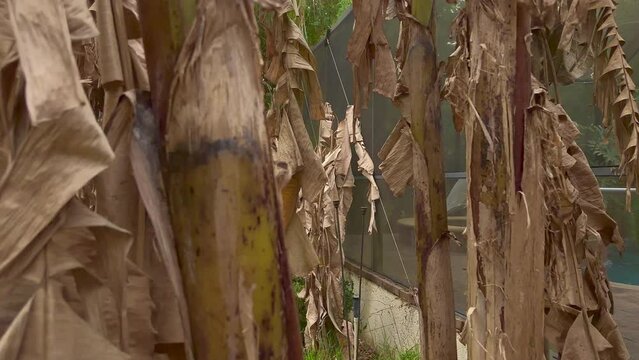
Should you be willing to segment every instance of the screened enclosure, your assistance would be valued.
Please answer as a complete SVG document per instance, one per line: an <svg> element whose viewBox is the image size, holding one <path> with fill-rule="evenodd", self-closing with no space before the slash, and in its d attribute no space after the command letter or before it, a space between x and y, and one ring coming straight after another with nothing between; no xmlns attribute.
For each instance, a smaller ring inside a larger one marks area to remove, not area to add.
<svg viewBox="0 0 639 360"><path fill-rule="evenodd" d="M615 316L627 341L628 350L634 355L639 354L639 322L631 320L639 314L639 203L637 194L633 194L632 212L625 211L625 181L616 175L619 158L613 134L602 127L600 114L593 102L593 80L588 75L573 84L558 88L562 103L583 134L578 141L598 178L608 212L617 222L626 244L626 251L620 255L613 247L609 248L606 265L615 297ZM405 287L416 287L416 264L412 190L408 189L401 197L394 197L376 167L375 176L382 198L378 201L376 219L378 232L365 236L363 263L366 268ZM454 131L449 105L444 101L442 105L442 141L446 176L449 229L459 239L451 245L451 253L456 309L462 315L466 310L466 244L462 233L465 227L466 207L465 148L464 134ZM347 44L355 21L350 10L334 27L328 36L328 44L324 39L314 47L320 81L325 99L330 102L337 116L342 120L347 105L352 102L352 68L346 58ZM401 115L388 99L373 93L368 109L362 110L361 125L367 148L377 166L379 162L377 154ZM368 181L356 175L353 204L348 217L345 250L346 257L352 262L359 263L361 234L367 227L363 226L359 208L367 205ZM639 0L620 0L616 14L621 34L627 42L624 47L628 60L634 69L639 68ZM449 5L441 3L436 14L438 57L443 62L455 47L448 35L448 29L461 5ZM397 21L386 21L385 30L390 45L394 48L397 42L399 26ZM307 126L313 140L317 141L317 123L308 121ZM636 72L633 80L639 81Z"/></svg>

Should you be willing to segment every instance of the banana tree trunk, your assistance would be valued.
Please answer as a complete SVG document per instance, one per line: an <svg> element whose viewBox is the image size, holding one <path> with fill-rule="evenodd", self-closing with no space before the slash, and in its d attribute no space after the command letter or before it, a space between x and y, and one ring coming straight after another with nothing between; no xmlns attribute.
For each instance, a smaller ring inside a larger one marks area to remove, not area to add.
<svg viewBox="0 0 639 360"><path fill-rule="evenodd" d="M434 21L429 21L433 13L433 2L420 0L413 2L412 15L421 21L410 25L411 46L408 51L406 62L409 92L411 129L415 140L416 149L413 157L414 171L414 197L417 253L418 295L421 318L421 353L423 359L453 360L457 358L451 265L449 250L449 235L447 221L446 199L441 140L440 103L437 60L434 39Z"/></svg>
<svg viewBox="0 0 639 360"><path fill-rule="evenodd" d="M160 127L161 134L164 135L169 99L169 92L174 73L174 66L183 43L193 22L195 16L196 0L139 0L138 5L140 13L149 80L151 90L152 104L155 115Z"/></svg>
<svg viewBox="0 0 639 360"><path fill-rule="evenodd" d="M469 359L543 359L544 230L543 195L541 184L542 167L540 153L541 145L532 125L527 123L527 109L530 102L530 59L525 40L530 31L530 20L526 5L513 1L499 0L489 8L479 0L467 2L469 41L469 62L470 86L466 127L468 194L468 298L467 339Z"/></svg>
<svg viewBox="0 0 639 360"><path fill-rule="evenodd" d="M283 244L283 228L277 202L277 196L263 113L263 97L260 81L261 72L252 4L247 1L208 0L199 2L194 28L186 40L177 62L167 120L167 184L172 221L190 315L195 354L198 359L236 358L241 359L301 359L301 345L296 314Z"/></svg>

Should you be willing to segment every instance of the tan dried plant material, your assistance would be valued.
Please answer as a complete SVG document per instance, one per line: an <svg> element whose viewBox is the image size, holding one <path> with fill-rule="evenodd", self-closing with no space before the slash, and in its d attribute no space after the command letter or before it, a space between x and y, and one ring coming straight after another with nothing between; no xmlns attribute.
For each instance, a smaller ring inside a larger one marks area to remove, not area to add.
<svg viewBox="0 0 639 360"><path fill-rule="evenodd" d="M321 103L321 92L317 76L315 59L299 27L293 19L299 19L296 5L292 0L283 1L283 6L272 13L263 14L261 21L267 33L267 55L264 73L265 79L275 85L272 103L267 115L267 125L271 139L273 161L280 188L288 263L293 276L309 276L322 262L322 257L316 252L317 248L303 225L304 212L299 209L298 204L320 201L327 179L321 159L315 152L305 126L300 107L301 101L306 101L311 118L322 121L326 116L325 109ZM316 324L312 321L308 328L316 328Z"/></svg>
<svg viewBox="0 0 639 360"><path fill-rule="evenodd" d="M98 211L133 234L134 244L129 255L137 268L153 280L148 287L139 288L138 296L151 299L146 302L138 302L141 307L137 312L153 314L152 322L157 332L150 327L148 332L137 336L149 337L162 346L168 341L183 349L188 359L192 356L188 316L170 223L163 185L160 178L159 154L160 150L157 129L149 118L148 103L137 106L137 97L143 93L135 93L132 88L148 92L149 84L137 10L137 0L98 0L94 5L95 14L101 33L97 40L98 64L102 80L93 87L100 86L104 96L99 113L103 116L101 123L117 156L113 165L96 179ZM143 124L134 128L135 111L140 111ZM168 289L161 288L168 281ZM147 227L147 216L151 226Z"/></svg>
<svg viewBox="0 0 639 360"><path fill-rule="evenodd" d="M135 88L148 91L150 89L143 46L141 37L139 16L137 12L137 0L96 0L93 7L100 34L97 38L98 66L100 70L101 85L104 89L104 117L109 118L114 110L115 106L123 92Z"/></svg>
<svg viewBox="0 0 639 360"><path fill-rule="evenodd" d="M101 73L102 83L106 85L113 82L117 82L117 86L125 89L132 89L134 78L130 55L128 53L128 36L126 30L122 0L96 0L95 4L97 25L100 32L98 39L98 52L100 61L99 65ZM118 94L113 94L117 97L113 100L117 100ZM115 91L115 85L111 89Z"/></svg>
<svg viewBox="0 0 639 360"><path fill-rule="evenodd" d="M391 1L393 10L388 16L396 16L401 22L399 41L396 56L400 71L396 89L393 96L393 102L400 109L401 117L377 155L381 160L379 167L383 177L394 196L402 195L407 186L414 186L414 174L415 161L422 162L424 156L419 154L411 128L411 97L409 85L412 80L411 75L415 72L410 70L411 64L407 63L408 55L412 42L411 32L415 32L417 21L402 2L396 1ZM455 128L460 132L463 127L468 95L468 58L465 11L463 8L456 18L452 30L459 45L449 59L447 65L448 73L443 93L444 98L450 102L454 113ZM422 159L413 159L414 154Z"/></svg>
<svg viewBox="0 0 639 360"><path fill-rule="evenodd" d="M604 114L604 125L606 126L613 122L621 155L620 170L626 177L627 194L626 199L626 207L630 209L630 187L639 184L639 163L637 159L639 152L638 142L639 130L639 107L635 99L636 87L632 79L632 70L627 62L622 46L624 41L619 34L614 17L615 5L610 1L599 1L593 1L589 8L589 12L597 12L597 27L594 34L593 49L595 54L594 67L595 89L595 102Z"/></svg>
<svg viewBox="0 0 639 360"><path fill-rule="evenodd" d="M524 166L521 198L515 204L510 182L513 168L499 169L500 155L511 161L514 155L510 146L503 146L513 142L512 124L503 128L501 136L495 136L496 118L508 124L511 97L496 75L507 79L513 70L521 70L513 53L521 44L508 37L509 31L503 31L504 21L515 17L506 14L514 9L501 7L487 8L480 2L469 2L456 19L454 31L458 47L449 59L444 95L453 107L456 129L463 127L467 135L467 154L471 164L468 172L470 196L468 226L469 250L469 307L465 334L471 358L506 357L512 351L521 354L522 345L529 349L525 336L530 336L539 352L544 347L539 342L539 302L530 300L541 289L535 276L524 280L530 295L525 310L533 314L525 333L512 327L518 304L510 294L517 280L506 265L510 261L494 250L494 238L499 240L497 248L508 249L505 255L524 250L521 256L513 259L540 259L529 254L543 254L545 315L543 319L545 337L566 359L627 359L628 355L620 333L610 314L612 298L603 264L607 245L615 244L620 251L624 247L616 223L606 212L598 184L584 154L575 142L579 132L562 107L551 99L543 85L533 78L531 102L525 118ZM545 1L532 4L532 34L523 38L527 52L533 51L531 71L549 85L554 83L557 100L556 83L571 82L587 73L592 66L593 56L608 61L614 51L620 41L611 15L612 1L575 1L565 2ZM595 60L595 72L598 89L596 97L611 96L615 103L624 86L622 81L627 70L625 64L601 73L615 72L605 90ZM522 248L514 239L504 243L503 225L511 221L511 229L529 228L527 244ZM546 35L557 32L562 33L557 54L551 54ZM484 189L495 185L491 178L498 182L506 178L506 200L499 200L501 190ZM501 214L488 212L499 207L499 203L510 203ZM501 323L495 321L495 305L503 310ZM487 87L493 90L488 98L482 93ZM520 272L525 262L516 260ZM487 167L496 172L486 176ZM608 107L611 119L616 114ZM622 58L612 62L626 63ZM521 18L517 15L517 31ZM603 37L605 44L596 42ZM493 28L498 22L500 31ZM542 266L535 261L534 268Z"/></svg>
<svg viewBox="0 0 639 360"><path fill-rule="evenodd" d="M299 16L296 4L291 0L282 0L282 5L265 24L267 35L267 53L264 76L267 80L276 85L274 105L277 101L282 106L282 100L288 97L288 91L293 90L296 96L306 95L309 105L309 112L312 119L319 120L324 117L321 90L316 70L317 66L315 58L312 51L308 45L301 29L293 19Z"/></svg>
<svg viewBox="0 0 639 360"><path fill-rule="evenodd" d="M299 182L299 176L294 178L286 163L282 162L277 162L274 166L275 179L281 194L279 203L288 206L283 208L283 219L286 230L284 240L290 272L293 277L305 276L313 270L313 268L319 264L319 260L310 240L305 231L297 207L300 189Z"/></svg>
<svg viewBox="0 0 639 360"><path fill-rule="evenodd" d="M1 1L0 4L0 66L4 67L6 65L17 59L18 55L14 36L10 19L9 5L8 1Z"/></svg>
<svg viewBox="0 0 639 360"><path fill-rule="evenodd" d="M3 313L0 351L3 359L84 359L102 358L107 359L151 359L156 345L150 279L138 266L129 261L130 235L87 209L75 200L59 211L87 182L113 160L112 147L117 150L119 168L130 173L128 156L134 100L131 94L122 101L112 103L111 114L103 121L97 122L89 104L97 107L95 113L103 114L98 88L100 82L95 40L88 38L98 35L97 29L85 1L68 0L60 2L2 1L0 13L8 22L2 22L2 48L1 75L8 91L2 94L3 153L7 161L0 166L3 190L0 196L0 212L5 212L0 232L4 232L6 250L0 250L0 277L5 289L1 309L14 309ZM132 231L139 230L128 221L139 218L140 203L135 201L130 212L111 212L118 222ZM138 52L137 81L143 85L146 74L142 53ZM138 194L131 176L124 198ZM123 193L100 192L97 196L112 199ZM127 1L125 7L135 10L135 2ZM98 123L105 126L106 138ZM57 81L63 75L66 81ZM109 203L103 199L103 208Z"/></svg>
<svg viewBox="0 0 639 360"><path fill-rule="evenodd" d="M255 2L259 4L262 8L273 10L279 10L286 6L290 6L290 0L256 0Z"/></svg>
<svg viewBox="0 0 639 360"><path fill-rule="evenodd" d="M468 243L468 307L465 335L470 359L543 358L544 354L544 279L542 270L544 258L544 202L541 139L533 130L533 121L525 112L530 100L530 88L525 82L530 80L530 58L525 40L530 37L530 2L509 3L505 2L489 3L473 0L468 1L455 20L453 32L458 45L447 65L447 78L443 94L453 108L455 128L466 132L466 170L468 182L468 201L466 234Z"/></svg>
<svg viewBox="0 0 639 360"><path fill-rule="evenodd" d="M68 110L80 107L85 101L84 93L80 84L78 72L71 52L71 39L87 35L95 35L95 27L86 30L86 26L72 26L78 33L71 33L67 30L67 11L71 11L68 15L72 23L75 19L77 7L71 6L65 8L65 4L48 2L44 4L28 1L11 1L7 0L10 22L20 58L20 62L27 83L25 96L28 109L31 115L31 122L35 125L45 121L56 119ZM45 32L52 29L61 30L50 33Z"/></svg>
<svg viewBox="0 0 639 360"><path fill-rule="evenodd" d="M388 185L393 195L398 196L402 195L406 187L412 184L413 178L412 155L413 157L413 143L412 134L408 125L405 120L400 119L382 147L378 155L381 160L379 168L385 181Z"/></svg>
<svg viewBox="0 0 639 360"><path fill-rule="evenodd" d="M635 99L636 87L632 78L632 70L627 61L623 48L624 40L621 36L615 18L616 0L572 0L558 4L553 1L542 7L539 17L540 27L548 32L557 31L561 34L556 54L550 54L550 49L546 43L548 55L561 59L556 73L559 81L571 83L580 77L592 74L595 84L595 104L603 112L603 126L614 128L621 156L620 169L626 180L627 193L625 206L630 207L630 188L639 181L639 165L637 158L639 151L637 144L639 133L639 107Z"/></svg>
<svg viewBox="0 0 639 360"><path fill-rule="evenodd" d="M345 129L348 134L350 144L354 147L357 158L358 171L366 178L369 183L369 189L367 193L367 198L370 208L370 213L368 231L369 234L376 230L375 217L376 209L375 205L376 201L380 199L380 194L379 189L373 176L374 170L374 164L372 159L366 150L363 137L361 133L361 126L359 118L354 118L354 110L353 106L349 106L346 111L345 122ZM344 219L344 233L345 229L346 219ZM347 165L350 167L350 163Z"/></svg>
<svg viewBox="0 0 639 360"><path fill-rule="evenodd" d="M318 121L324 117L321 91L316 71L317 67L314 56L299 27L291 18L296 18L296 8L292 1L288 0L275 12L263 14L261 20L267 33L267 51L264 78L275 85L272 103L267 115L267 127L271 138L273 159L275 163L280 162L286 163L294 176L299 177L303 197L312 201L319 195L326 180L320 160L315 153L305 125L301 110L300 102L305 97L308 104L310 117ZM283 204L285 209L295 208L296 202Z"/></svg>
<svg viewBox="0 0 639 360"><path fill-rule="evenodd" d="M461 132L464 128L464 124L465 120L468 116L467 112L470 111L468 101L470 76L469 72L468 31L467 17L465 9L461 9L455 18L451 30L451 34L455 39L457 46L451 55L450 55L446 64L446 77L442 93L442 97L450 103L453 111L453 121L456 131Z"/></svg>
<svg viewBox="0 0 639 360"><path fill-rule="evenodd" d="M333 114L329 104L325 104L326 118L320 124L321 139L316 152L322 157L323 169L328 179L324 184L322 193L313 202L306 199L302 202L301 214L305 230L319 259L319 263L306 277L306 285L303 294L297 295L304 298L307 304L307 326L305 330L306 342L315 348L319 343L322 329L331 326L341 334L344 345L347 329L353 328L343 316L343 306L341 260L341 244L345 239L346 217L352 202L352 189L354 185L354 178L350 167L352 157L348 117L338 123L337 131L332 131L332 123L337 120ZM338 237L337 218L339 221L341 238ZM340 202L338 208L333 205L336 201Z"/></svg>
<svg viewBox="0 0 639 360"><path fill-rule="evenodd" d="M157 342L162 343L184 343L187 356L192 356L190 329L187 306L183 288L183 284L177 257L175 242L166 196L166 190L162 175L160 160L161 148L160 133L156 119L152 114L149 96L138 93L135 100L135 118L132 130L130 157L131 165L140 198L144 205L153 228L152 239L150 266L149 273L153 279L152 298L156 306L154 318L154 325L157 330ZM123 99L123 107L128 106L127 100Z"/></svg>
<svg viewBox="0 0 639 360"><path fill-rule="evenodd" d="M2 190L0 197L0 231L5 249L0 251L2 264L18 256L50 221L66 202L91 178L106 167L113 158L113 154L93 115L81 86L71 47L71 38L65 18L65 12L62 2L8 1L8 9L12 32L19 57L1 67L3 83L10 84L2 98L2 134L0 172ZM42 73L45 68L57 70ZM65 94L65 100L59 100L60 94Z"/></svg>
<svg viewBox="0 0 639 360"><path fill-rule="evenodd" d="M585 157L575 141L579 133L574 123L560 105L553 103L542 86L537 81L533 86L533 96L530 109L532 129L543 141L543 154L545 205L547 209L545 245L545 292L546 306L545 327L546 338L556 348L561 350L562 356L572 359L630 359L619 330L611 316L612 306L612 295L606 275L604 264L606 248L609 244L615 244L620 250L624 245L616 224L605 211L602 195Z"/></svg>
<svg viewBox="0 0 639 360"><path fill-rule="evenodd" d="M98 56L98 67L101 77L99 83L93 83L93 90L99 86L104 98L100 105L101 123L112 147L116 153L116 159L109 169L98 176L95 181L97 193L97 210L117 224L133 234L134 242L129 256L134 263L130 276L135 276L136 272L144 274L145 278L139 278L138 283L153 280L147 287L137 287L136 297L150 301L138 301L137 313L152 314L152 326L148 331L130 335L149 338L162 347L168 342L191 359L192 353L188 315L177 258L159 162L159 132L148 109L148 100L141 91L149 91L149 84L136 0L99 0L94 3L94 11L101 34L97 39ZM137 96L142 96L140 105ZM141 90L136 93L133 88Z"/></svg>
<svg viewBox="0 0 639 360"><path fill-rule="evenodd" d="M376 230L374 219L375 201L379 199L379 190L373 177L374 165L366 150L358 119L353 118L353 106L348 106L345 118L337 124L337 130L332 130L333 124L337 120L329 103L325 103L325 119L320 122L320 138L316 152L321 158L328 181L324 185L323 191L315 201L304 200L298 215L303 219L304 229L311 241L320 262L311 271L305 274L306 283L304 291L299 296L305 299L307 306L307 326L305 330L305 337L308 344L316 347L320 342L320 337L326 327L331 326L340 332L342 345L347 347L346 336L352 337L353 326L343 315L342 273L341 268L342 244L345 239L347 215L353 200L352 193L355 183L351 167L352 146L358 158L358 170L369 182L368 198L372 212L369 223L368 232ZM339 203L336 208L335 202Z"/></svg>
<svg viewBox="0 0 639 360"><path fill-rule="evenodd" d="M353 66L354 79L353 83L354 105L354 116L358 118L362 109L367 108L368 100L372 90L388 98L392 98L395 91L397 80L395 68L395 62L383 28L386 13L389 0L353 0L353 11L355 19L355 25L348 44L348 60Z"/></svg>
<svg viewBox="0 0 639 360"><path fill-rule="evenodd" d="M141 304L126 304L126 254L130 245L130 235L86 208L77 200L72 200L32 242L32 246L11 261L0 268L0 280L3 284L0 327L0 353L3 359L92 359L97 357L107 359L128 359L129 357L122 349L130 331L148 332L143 322L134 321L124 326L130 309L134 314ZM137 337L138 342L129 347L145 353L149 359L154 344Z"/></svg>

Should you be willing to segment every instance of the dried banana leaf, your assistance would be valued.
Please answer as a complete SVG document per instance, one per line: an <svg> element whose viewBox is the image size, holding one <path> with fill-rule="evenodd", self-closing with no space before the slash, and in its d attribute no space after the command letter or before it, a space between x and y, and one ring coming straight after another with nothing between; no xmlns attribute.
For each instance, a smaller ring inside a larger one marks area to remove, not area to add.
<svg viewBox="0 0 639 360"><path fill-rule="evenodd" d="M312 201L322 192L326 179L320 160L315 153L303 119L300 104L302 97L306 98L311 118L319 120L324 117L321 91L316 71L317 67L314 56L306 42L300 28L292 19L296 6L289 0L283 2L283 6L271 15L270 22L263 17L263 26L267 32L267 51L264 78L276 85L272 103L267 115L267 124L273 145L273 160L285 162L294 175L299 173L303 197ZM294 204L285 204L284 208L292 208Z"/></svg>
<svg viewBox="0 0 639 360"><path fill-rule="evenodd" d="M603 263L607 245L612 244L622 247L623 243L616 224L606 213L599 188L593 188L592 181L594 177L583 153L575 142L578 132L575 125L562 107L549 100L545 89L536 81L533 85L533 97L531 101L531 116L537 133L543 140L543 156L545 204L547 208L545 246L545 273L546 327L546 338L557 348L562 349L563 356L574 358L628 359L629 356L618 328L610 315L612 308L612 297Z"/></svg>
<svg viewBox="0 0 639 360"><path fill-rule="evenodd" d="M383 30L383 26L388 0L354 0L353 5L353 11L355 19L355 25L348 44L348 60L353 66L354 79L353 83L354 103L354 111L355 117L359 117L362 108L366 108L372 90L390 99L394 94L397 81L395 69L395 64L390 47Z"/></svg>
<svg viewBox="0 0 639 360"><path fill-rule="evenodd" d="M71 50L70 36L62 4L54 1L40 2L19 1L19 5L9 2L10 16L18 50L20 67L10 64L2 68L2 79L11 79L8 93L3 98L3 157L1 173L2 189L0 196L0 226L4 247L0 246L0 258L3 266L16 258L51 220L67 201L91 178L106 167L113 158L113 154L90 109L79 81L79 75ZM43 58L51 64L42 65ZM49 74L40 74L46 68ZM58 99L62 93L65 99ZM57 80L58 75L65 80Z"/></svg>
<svg viewBox="0 0 639 360"><path fill-rule="evenodd" d="M5 320L0 341L0 353L15 359L39 359L44 357L54 359L91 359L97 357L108 359L127 359L128 355L118 348L126 347L123 342L129 331L145 331L141 323L134 321L124 327L129 308L134 314L142 304L134 303L126 305L126 257L130 244L130 238L128 234L86 208L77 200L73 200L62 209L57 219L33 241L40 246L30 248L24 252L7 267L0 269L4 292L0 305L3 320L12 319L9 325ZM132 348L152 350L152 344L138 337L139 342Z"/></svg>
<svg viewBox="0 0 639 360"><path fill-rule="evenodd" d="M359 118L354 118L353 111L353 106L349 106L346 111L344 128L351 145L355 148L355 152L358 158L357 162L358 166L358 171L366 178L369 183L369 189L367 193L367 199L371 208L369 221L368 232L370 235L376 228L375 220L376 206L375 208L376 201L380 199L379 189L373 176L374 170L374 164L370 156L366 150L363 137L361 133L361 126ZM350 167L350 158L347 165ZM346 219L343 220L345 225Z"/></svg>
<svg viewBox="0 0 639 360"><path fill-rule="evenodd" d="M626 180L627 191L626 206L630 206L630 189L639 179L639 171L637 139L639 135L639 107L635 99L636 86L632 79L632 70L626 59L623 47L624 41L620 34L615 18L616 2L611 0L571 0L559 6L548 6L544 8L544 15L541 22L548 31L560 30L559 42L556 56L563 60L558 75L569 74L569 83L593 70L593 77L595 81L595 103L602 113L604 126L614 128L621 156L620 169Z"/></svg>

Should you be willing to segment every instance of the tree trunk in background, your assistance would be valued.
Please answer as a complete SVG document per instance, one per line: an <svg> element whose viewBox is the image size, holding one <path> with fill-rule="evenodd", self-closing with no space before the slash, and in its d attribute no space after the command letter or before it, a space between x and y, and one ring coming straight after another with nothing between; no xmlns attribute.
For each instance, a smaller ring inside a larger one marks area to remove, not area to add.
<svg viewBox="0 0 639 360"><path fill-rule="evenodd" d="M166 123L171 83L173 79L176 60L195 17L196 0L138 0L138 6L149 80L151 104L155 121L159 130L159 149L164 150L164 136L166 132ZM168 355L171 360L182 360L185 356L185 350L190 351L191 344L169 343L171 344L162 344L160 350ZM162 150L162 154L157 154L160 163L164 166L166 159ZM189 342L188 326L185 330L185 342ZM193 354L187 354L186 359L190 358ZM167 195L162 190L160 196ZM153 138L152 133L145 136ZM163 33L167 36L157 36Z"/></svg>
<svg viewBox="0 0 639 360"><path fill-rule="evenodd" d="M198 359L230 358L301 359L301 344L283 243L283 233L263 113L263 97L260 81L261 70L251 2L209 0L200 2L194 29L185 43L177 63L167 121L168 188L170 208L190 315L195 354Z"/></svg>
<svg viewBox="0 0 639 360"><path fill-rule="evenodd" d="M530 20L524 4L515 7L515 2L502 0L489 7L477 0L467 2L469 41L469 110L466 119L468 194L468 315L466 330L469 359L543 359L544 230L543 195L541 184L542 167L540 153L540 140L532 130L526 132L526 115L530 97L530 56L526 48L525 37L530 33Z"/></svg>
<svg viewBox="0 0 639 360"><path fill-rule="evenodd" d="M415 142L413 159L414 173L414 194L417 258L418 294L421 317L421 353L423 359L440 360L449 360L456 359L456 339L451 266L449 250L449 236L447 220L446 197L441 143L440 104L437 59L434 37L434 21L429 21L434 12L432 4L428 5L428 1L414 1L412 14L423 23L419 24L411 20L404 21L403 26L409 25L411 44L409 48L403 75L408 85L411 128Z"/></svg>
<svg viewBox="0 0 639 360"><path fill-rule="evenodd" d="M165 127L169 101L170 86L174 75L174 66L183 43L191 27L195 16L196 0L139 0L138 5L140 13L144 44L151 91L152 103L155 115L160 127L161 134L165 135Z"/></svg>

